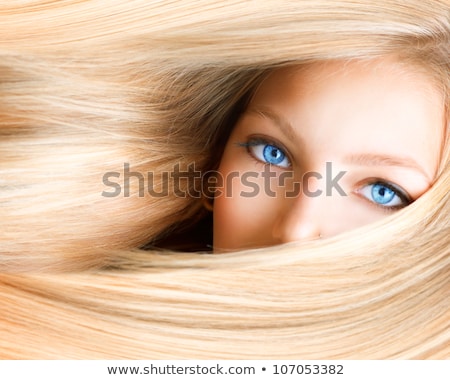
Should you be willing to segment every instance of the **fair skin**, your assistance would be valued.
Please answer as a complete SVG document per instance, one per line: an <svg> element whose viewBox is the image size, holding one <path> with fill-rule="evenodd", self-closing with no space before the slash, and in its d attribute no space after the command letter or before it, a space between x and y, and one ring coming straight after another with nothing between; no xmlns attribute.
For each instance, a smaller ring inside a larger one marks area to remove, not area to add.
<svg viewBox="0 0 450 380"><path fill-rule="evenodd" d="M218 171L222 179L216 189L213 212L214 222L214 249L219 252L238 249L262 247L296 241L329 237L376 221L410 204L430 188L436 175L438 166L444 121L442 94L427 74L413 67L386 58L372 61L331 62L279 69L271 73L258 88L233 130L225 148ZM327 180L339 177L336 187L327 189Z"/></svg>

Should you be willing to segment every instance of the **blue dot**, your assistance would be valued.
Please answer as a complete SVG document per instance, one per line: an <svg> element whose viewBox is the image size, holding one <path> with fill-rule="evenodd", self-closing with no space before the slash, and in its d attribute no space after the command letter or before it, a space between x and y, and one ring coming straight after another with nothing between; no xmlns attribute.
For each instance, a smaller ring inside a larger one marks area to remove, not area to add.
<svg viewBox="0 0 450 380"><path fill-rule="evenodd" d="M395 196L396 195L394 191L388 187L381 184L374 184L371 192L373 199L376 203L382 204L386 204L392 201Z"/></svg>
<svg viewBox="0 0 450 380"><path fill-rule="evenodd" d="M276 165L280 164L285 158L285 154L278 148L275 146L271 145L267 145L264 147L263 154L264 158L267 162L271 164Z"/></svg>

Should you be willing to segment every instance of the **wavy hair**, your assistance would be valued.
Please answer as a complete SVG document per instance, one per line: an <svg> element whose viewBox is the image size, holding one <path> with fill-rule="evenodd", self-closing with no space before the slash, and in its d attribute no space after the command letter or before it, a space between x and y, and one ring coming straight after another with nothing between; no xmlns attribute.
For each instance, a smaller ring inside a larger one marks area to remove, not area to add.
<svg viewBox="0 0 450 380"><path fill-rule="evenodd" d="M450 358L450 184L449 121L450 75L450 3L446 0L317 0L249 2L208 0L163 2L75 1L58 2L39 1L0 6L0 218L2 225L0 237L0 358L78 358L315 359ZM213 167L228 132L248 96L268 71L281 66L329 60L373 59L390 55L427 73L442 91L445 104L445 128L439 173L431 189L411 205L377 223L322 241L301 242L222 255L187 253L141 248L198 220L203 215L201 200L177 196L173 189L164 198L142 193L138 181L132 181L120 196L105 197L104 173L124 175L126 162L133 173L162 173L194 163L203 172Z"/></svg>

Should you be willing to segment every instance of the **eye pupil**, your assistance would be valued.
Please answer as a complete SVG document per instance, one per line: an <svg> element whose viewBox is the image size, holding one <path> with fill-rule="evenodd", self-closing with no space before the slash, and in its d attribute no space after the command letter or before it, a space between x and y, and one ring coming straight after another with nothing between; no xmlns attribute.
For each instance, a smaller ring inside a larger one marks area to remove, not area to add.
<svg viewBox="0 0 450 380"><path fill-rule="evenodd" d="M267 145L264 147L263 154L264 158L268 163L276 165L281 163L285 158L285 154L278 148L275 146L271 145Z"/></svg>
<svg viewBox="0 0 450 380"><path fill-rule="evenodd" d="M374 201L380 204L386 204L392 201L392 200L395 196L395 192L391 189L381 184L374 184L372 190L372 196L374 200Z"/></svg>

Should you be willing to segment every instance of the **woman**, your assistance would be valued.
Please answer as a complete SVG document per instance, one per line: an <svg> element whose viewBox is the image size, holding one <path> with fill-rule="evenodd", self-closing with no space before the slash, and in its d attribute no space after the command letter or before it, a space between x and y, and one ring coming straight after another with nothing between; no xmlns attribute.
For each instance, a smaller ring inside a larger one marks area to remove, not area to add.
<svg viewBox="0 0 450 380"><path fill-rule="evenodd" d="M450 19L448 2L432 0L401 2L310 1L218 4L212 1L165 5L85 2L58 5L43 3L2 9L1 118L1 209L3 222L1 252L1 356L5 358L336 358L444 358L449 356L449 185L448 112ZM325 239L308 239L283 246L217 255L178 254L139 250L189 225L202 216L202 198L181 196L196 187L201 178L183 177L177 188L160 173L188 170L193 162L202 173L217 167L230 127L236 124L256 86L275 68L336 60L380 59L394 54L427 72L444 96L446 119L440 157L432 187L405 209L364 227ZM154 192L171 183L167 196L154 196L140 185L151 177ZM120 190L119 196L112 196L112 189Z"/></svg>
<svg viewBox="0 0 450 380"><path fill-rule="evenodd" d="M327 238L381 219L415 201L431 187L436 177L445 137L444 94L440 81L435 83L431 71L427 76L415 65L402 62L401 58L394 55L375 60L358 60L328 61L301 66L288 67L271 73L259 86L239 119L228 141L216 176L221 180L214 193L214 245L217 250L269 245L318 238Z"/></svg>

